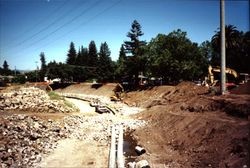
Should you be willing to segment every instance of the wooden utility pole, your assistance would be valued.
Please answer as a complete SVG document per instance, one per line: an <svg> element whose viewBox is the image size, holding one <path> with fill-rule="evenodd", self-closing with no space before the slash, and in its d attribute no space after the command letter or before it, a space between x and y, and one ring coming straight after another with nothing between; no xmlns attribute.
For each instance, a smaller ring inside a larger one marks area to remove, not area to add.
<svg viewBox="0 0 250 168"><path fill-rule="evenodd" d="M226 93L226 80L225 69L226 61L225 56L226 58L225 41L225 0L220 0L220 24L221 40L221 93L222 95Z"/></svg>

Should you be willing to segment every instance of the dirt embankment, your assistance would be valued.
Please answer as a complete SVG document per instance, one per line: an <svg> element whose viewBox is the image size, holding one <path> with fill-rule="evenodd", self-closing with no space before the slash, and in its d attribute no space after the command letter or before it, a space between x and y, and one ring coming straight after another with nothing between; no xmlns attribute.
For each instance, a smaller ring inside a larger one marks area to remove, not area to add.
<svg viewBox="0 0 250 168"><path fill-rule="evenodd" d="M146 148L148 154L140 157L149 160L150 164L157 167L161 166L176 167L220 167L224 168L249 166L249 122L248 118L250 113L250 99L249 95L236 95L214 96L208 94L208 90L204 87L200 87L188 82L184 82L175 87L158 87L137 93L136 92L128 93L124 101L130 104L136 103L137 105L145 107L149 109L135 116L148 121L149 123L146 127L136 130L134 134L139 143ZM158 97L154 95L157 93Z"/></svg>
<svg viewBox="0 0 250 168"><path fill-rule="evenodd" d="M85 83L82 83L78 84L74 84L67 87L63 89L57 89L58 92L69 93L73 93L89 95L105 96L109 97L113 95L113 89L114 89L116 85L115 83L101 84Z"/></svg>
<svg viewBox="0 0 250 168"><path fill-rule="evenodd" d="M137 91L126 93L123 101L127 104L133 106L145 107L147 110L129 117L129 118L145 120L148 124L141 128L130 128L135 131L132 134L138 143L145 148L147 153L137 158L137 160L144 159L148 160L151 167L169 167L173 168L204 167L215 167L228 168L249 167L249 126L250 95L229 95L219 96L209 95L207 88L194 85L193 83L188 82L184 82L176 86L162 86L150 88L146 90ZM58 155L54 156L55 152L61 154L61 149L75 153L75 149L86 149L91 151L86 152L81 163L75 165L94 167L102 165L95 160L95 155L92 151L106 150L109 137L107 128L112 124L119 122L131 123L118 116L94 115L73 115L61 113L44 113L34 114L41 119L32 118L32 114L28 113L28 117L24 117L23 113L17 118L9 113L3 112L0 121L1 128L0 133L0 142L9 142L9 146L0 146L0 155L2 165L33 165L41 160L40 154L44 146L49 145L49 149L53 148L51 144L58 141L61 135L63 136L76 138L87 141L78 145L72 145L70 149L66 148L59 148L49 157L42 164L42 166L52 164L56 166L64 164L64 159L69 157ZM116 84L95 85L89 83L75 84L58 91L66 93L72 93L85 94L110 97L109 96L113 95L113 90ZM100 141L105 141L104 145L99 149ZM60 129L54 129L54 122L57 123L56 128L62 126ZM66 145L70 143L72 139L65 141ZM25 134L15 134L21 131ZM68 163L72 166L70 157ZM82 153L73 158L77 159ZM139 120L134 120L137 124ZM87 142L96 142L91 144ZM21 146L26 150L18 147ZM21 127L18 125L25 125Z"/></svg>

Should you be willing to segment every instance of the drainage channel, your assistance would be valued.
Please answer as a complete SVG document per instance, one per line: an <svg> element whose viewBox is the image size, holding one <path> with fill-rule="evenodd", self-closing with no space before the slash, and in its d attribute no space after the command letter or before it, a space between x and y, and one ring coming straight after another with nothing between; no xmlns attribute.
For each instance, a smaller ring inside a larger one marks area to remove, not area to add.
<svg viewBox="0 0 250 168"><path fill-rule="evenodd" d="M141 151L138 153L139 152L135 150L140 146L137 146L137 141L133 138L132 133L133 132L125 132L123 135L123 127L122 125L118 125L114 126L114 124L111 128L111 141L109 157L109 168L123 168L129 163L135 163L136 158L139 156ZM141 154L145 152L146 151L142 152Z"/></svg>
<svg viewBox="0 0 250 168"><path fill-rule="evenodd" d="M123 126L121 125L113 125L111 128L111 141L109 157L109 163L108 167L111 168L116 168L116 167L120 168L124 168L125 166L124 158L123 153Z"/></svg>
<svg viewBox="0 0 250 168"><path fill-rule="evenodd" d="M135 150L136 146L137 146L137 142L132 136L132 132L125 132L124 136L124 140L123 147L125 159L125 165L127 165L127 163L132 162L134 162L136 158L138 155Z"/></svg>

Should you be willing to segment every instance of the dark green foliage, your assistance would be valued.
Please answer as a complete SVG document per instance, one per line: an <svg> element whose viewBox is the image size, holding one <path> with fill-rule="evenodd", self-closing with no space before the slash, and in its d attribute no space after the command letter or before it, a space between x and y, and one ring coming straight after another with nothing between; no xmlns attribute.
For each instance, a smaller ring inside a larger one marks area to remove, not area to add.
<svg viewBox="0 0 250 168"><path fill-rule="evenodd" d="M125 41L125 48L127 53L132 54L132 56L137 56L142 55L141 51L141 47L145 45L147 43L144 41L140 41L139 38L141 36L144 34L141 29L141 25L135 20L134 20L131 26L131 29L129 33L128 31L127 37L130 38L130 41Z"/></svg>
<svg viewBox="0 0 250 168"><path fill-rule="evenodd" d="M55 62L50 62L48 65L48 78L51 79L60 78L61 80L61 82L82 82L89 78L89 75L90 77L92 73L87 71L89 70L87 68L82 66L70 65L61 63L57 63L54 61Z"/></svg>
<svg viewBox="0 0 250 168"><path fill-rule="evenodd" d="M250 61L249 56L250 41L249 32L244 33L237 30L235 26L231 25L226 25L225 27L226 47L226 65L227 67L235 69L237 72L241 72L250 73L249 62ZM211 64L215 66L216 65L220 66L220 31L217 31L215 35L212 38L211 43L212 41L212 46L215 52L211 60Z"/></svg>
<svg viewBox="0 0 250 168"><path fill-rule="evenodd" d="M84 66L88 66L88 49L83 47L82 45L77 54L76 62L76 65Z"/></svg>
<svg viewBox="0 0 250 168"><path fill-rule="evenodd" d="M70 44L70 48L68 52L67 57L66 63L70 65L75 65L76 61L77 54L75 48L74 44L72 41Z"/></svg>
<svg viewBox="0 0 250 168"><path fill-rule="evenodd" d="M126 76L128 75L127 73L127 69L126 65L127 59L124 47L124 45L121 45L120 51L119 53L119 57L116 64L115 73L116 78L120 80L122 76Z"/></svg>
<svg viewBox="0 0 250 168"><path fill-rule="evenodd" d="M21 74L19 74L13 78L12 82L22 84L24 84L26 81L25 75Z"/></svg>
<svg viewBox="0 0 250 168"><path fill-rule="evenodd" d="M27 76L27 81L32 82L36 82L39 77L38 75L39 75L35 69L35 71L31 71L24 74Z"/></svg>
<svg viewBox="0 0 250 168"><path fill-rule="evenodd" d="M147 64L148 69L147 74L156 77L163 77L164 80L169 83L175 83L181 80L193 80L199 78L203 75L207 65L207 60L206 55L201 54L200 49L196 43L192 43L186 36L186 32L182 32L179 28L178 30L172 32L167 35L161 34L157 35L157 37L151 40L151 41L148 45L145 53L148 61Z"/></svg>
<svg viewBox="0 0 250 168"><path fill-rule="evenodd" d="M96 67L98 64L98 60L97 49L94 41L91 41L89 45L88 60L88 65L91 66Z"/></svg>
<svg viewBox="0 0 250 168"><path fill-rule="evenodd" d="M102 81L111 81L113 79L113 75L114 71L111 58L110 57L111 52L110 51L108 46L106 42L105 42L101 44L100 48L99 57L99 61L98 72L99 80Z"/></svg>
<svg viewBox="0 0 250 168"><path fill-rule="evenodd" d="M44 81L44 78L46 74L47 69L46 65L46 61L44 52L41 52L40 54L41 68L39 73L40 81Z"/></svg>
<svg viewBox="0 0 250 168"><path fill-rule="evenodd" d="M6 75L4 76L10 75L14 75L14 71L11 71L9 68L9 66L6 60L5 60L3 64L3 68L0 68L0 75Z"/></svg>
<svg viewBox="0 0 250 168"><path fill-rule="evenodd" d="M143 35L143 33L141 29L141 25L135 20L134 20L131 26L131 29L129 33L128 31L127 37L131 38L130 39L130 41L125 41L124 44L126 53L130 54L129 55L126 62L127 72L128 76L132 77L133 75L135 78L137 84L138 82L138 78L139 72L143 72L145 69L145 60L143 57L143 53L146 42L144 41L140 41L139 37Z"/></svg>
<svg viewBox="0 0 250 168"><path fill-rule="evenodd" d="M5 60L3 64L3 69L5 70L9 70L9 66L6 60Z"/></svg>

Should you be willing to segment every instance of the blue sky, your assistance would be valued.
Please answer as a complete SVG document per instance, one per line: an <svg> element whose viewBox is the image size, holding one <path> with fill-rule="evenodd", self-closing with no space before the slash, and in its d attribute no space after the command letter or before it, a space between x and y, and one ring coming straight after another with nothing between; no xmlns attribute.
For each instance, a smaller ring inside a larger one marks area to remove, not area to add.
<svg viewBox="0 0 250 168"><path fill-rule="evenodd" d="M129 39L126 36L131 27L131 23L136 19L141 24L144 35L140 38L148 42L158 34L161 33L167 34L179 28L187 33L189 38L194 42L200 43L206 40L210 40L219 26L219 0L0 0L0 67L6 59L12 70L16 66L17 69L28 70L36 69L36 60L40 66L40 60L39 56L40 52L44 52L46 57L47 62L54 60L58 62L65 62L70 42L74 41L76 49L80 46L88 47L89 41L95 40L98 50L102 42L107 42L111 51L111 56L114 61L118 58L120 46L125 41ZM231 24L243 31L249 31L249 2L246 0L226 0L226 24Z"/></svg>

